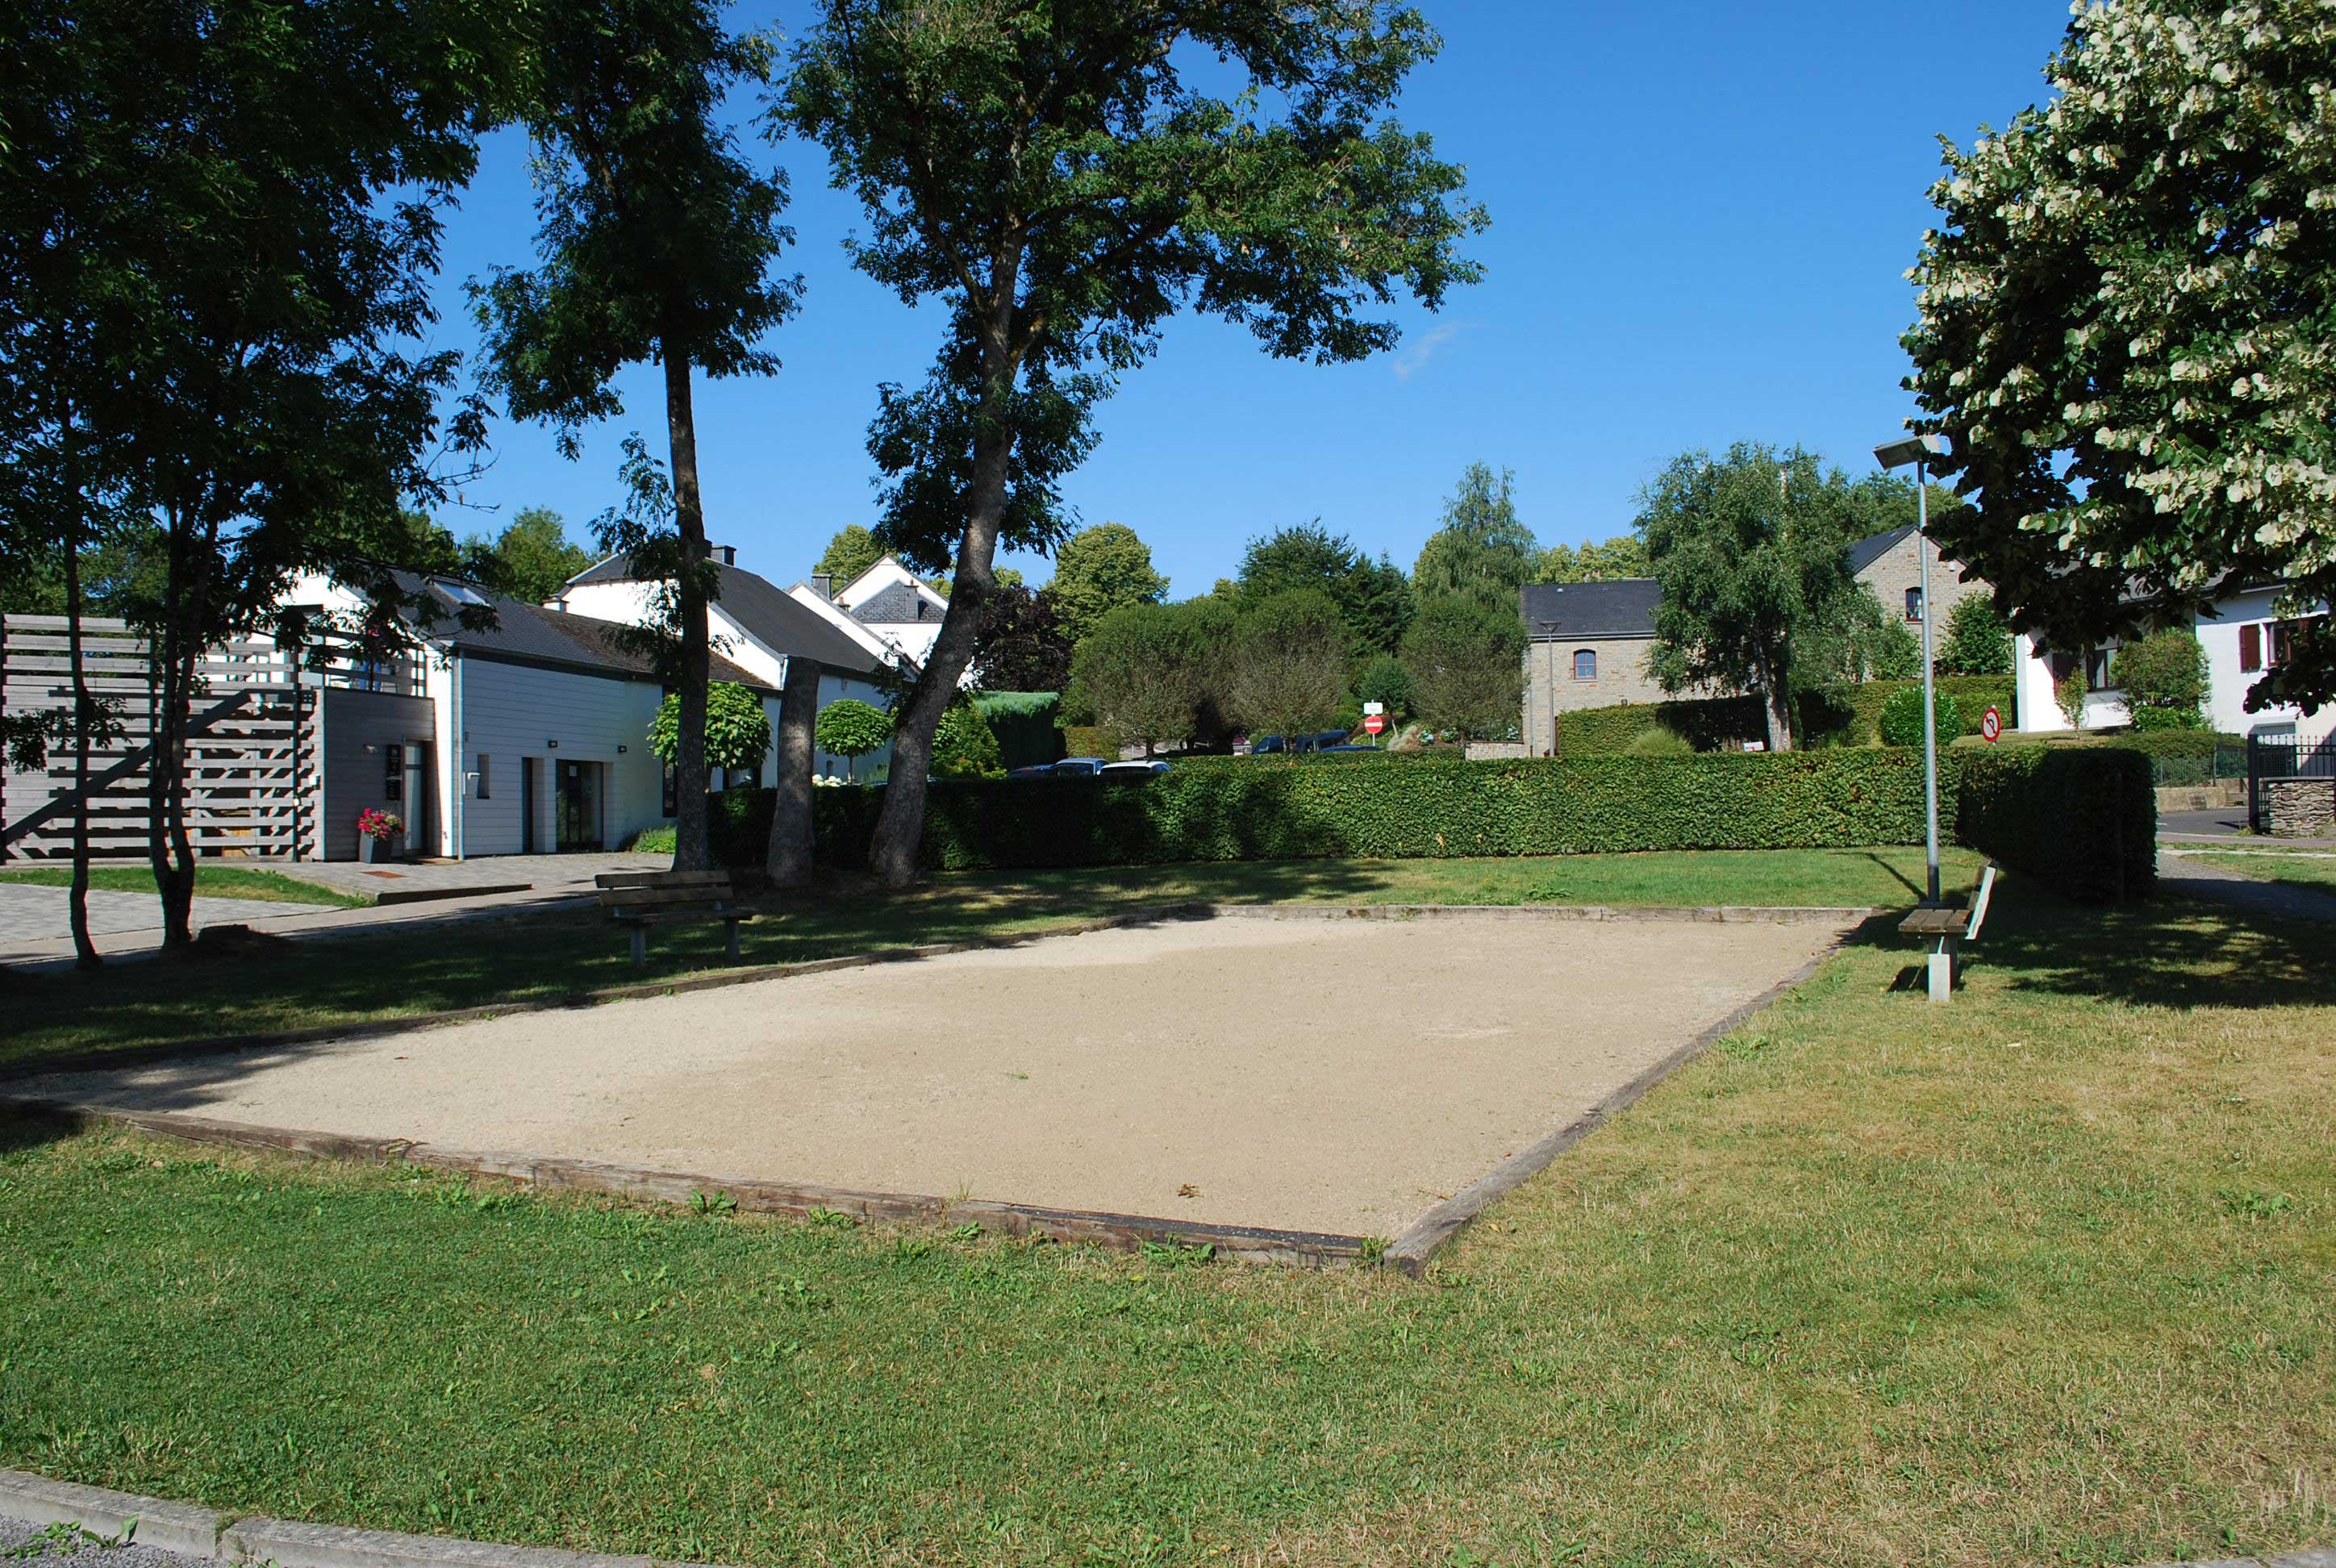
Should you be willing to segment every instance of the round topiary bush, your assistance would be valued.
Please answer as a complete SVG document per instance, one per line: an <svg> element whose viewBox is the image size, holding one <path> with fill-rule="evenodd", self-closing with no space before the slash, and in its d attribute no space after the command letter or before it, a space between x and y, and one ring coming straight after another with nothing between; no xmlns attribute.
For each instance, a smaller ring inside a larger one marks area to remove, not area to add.
<svg viewBox="0 0 2336 1568"><path fill-rule="evenodd" d="M1888 745L1918 746L1923 743L1923 694L1919 685L1897 691L1885 701L1877 718L1881 740ZM1952 694L1940 690L1934 696L1934 729L1942 745L1949 743L1963 733L1962 716L1959 703Z"/></svg>
<svg viewBox="0 0 2336 1568"><path fill-rule="evenodd" d="M814 741L820 750L852 759L880 749L891 741L893 717L888 713L852 698L841 698L820 710L814 722Z"/></svg>

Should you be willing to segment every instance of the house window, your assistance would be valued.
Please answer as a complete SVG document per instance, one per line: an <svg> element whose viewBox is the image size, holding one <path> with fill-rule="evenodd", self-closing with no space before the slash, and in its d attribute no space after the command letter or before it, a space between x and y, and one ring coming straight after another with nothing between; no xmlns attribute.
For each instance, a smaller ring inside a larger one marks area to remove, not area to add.
<svg viewBox="0 0 2336 1568"><path fill-rule="evenodd" d="M2086 655L2086 677L2088 689L2091 691L2113 690L2113 665L2117 646L2113 644L2088 648Z"/></svg>
<svg viewBox="0 0 2336 1568"><path fill-rule="evenodd" d="M1597 654L1595 650L1581 649L1572 655L1572 666L1573 678L1579 681L1594 681L1597 677Z"/></svg>
<svg viewBox="0 0 2336 1568"><path fill-rule="evenodd" d="M476 799L484 800L491 799L491 760L489 755L482 753L476 755Z"/></svg>
<svg viewBox="0 0 2336 1568"><path fill-rule="evenodd" d="M2243 672L2258 672L2263 668L2263 627L2259 623L2247 623L2239 628L2240 667Z"/></svg>
<svg viewBox="0 0 2336 1568"><path fill-rule="evenodd" d="M2273 623L2270 637L2270 661L2273 666L2284 665L2292 658L2293 636L2297 628L2298 622L2290 620Z"/></svg>
<svg viewBox="0 0 2336 1568"><path fill-rule="evenodd" d="M1923 610L1922 590L1919 587L1906 589L1904 592L1904 618L1910 622L1919 623L1922 619Z"/></svg>

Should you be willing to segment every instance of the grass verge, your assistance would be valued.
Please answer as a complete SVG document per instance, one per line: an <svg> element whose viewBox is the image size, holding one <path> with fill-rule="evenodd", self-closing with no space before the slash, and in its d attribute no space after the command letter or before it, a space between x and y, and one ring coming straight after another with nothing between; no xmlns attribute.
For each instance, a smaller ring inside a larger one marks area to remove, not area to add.
<svg viewBox="0 0 2336 1568"><path fill-rule="evenodd" d="M1735 852L1463 861L1317 862L945 876L896 896L852 881L765 901L766 917L742 930L742 959L748 964L784 963L986 935L1027 933L1164 902L1317 901L1364 902L1893 905L1914 902L1924 877L1920 849ZM0 1063L71 1051L299 1028L575 992L723 967L720 927L671 927L652 932L648 969L633 969L623 933L589 911L419 930L383 930L209 964L116 963L97 974L0 975L14 989L16 1027L0 1041ZM1978 862L1964 851L1949 852L1950 886L1968 884Z"/></svg>
<svg viewBox="0 0 2336 1568"><path fill-rule="evenodd" d="M2336 855L2251 850L2233 852L2186 852L2184 857L2263 880L2322 891L2336 891Z"/></svg>
<svg viewBox="0 0 2336 1568"><path fill-rule="evenodd" d="M339 907L367 907L367 901L277 872L204 864L197 869L196 896ZM144 868L93 867L90 871L90 888L94 891L156 894L153 875ZM69 867L39 867L0 872L0 882L64 888L71 884Z"/></svg>
<svg viewBox="0 0 2336 1568"><path fill-rule="evenodd" d="M1880 932L1487 1213L1428 1282L1212 1266L1171 1251L1130 1260L1072 1249L627 1208L376 1170L304 1166L18 1123L0 1164L2 1464L251 1513L734 1563L1143 1563L2068 1564L2275 1553L2336 1532L2336 1033L2325 998L2336 930L2172 901L2104 912L2067 907L2008 882L1955 1005L1938 1009L1908 987L1915 957Z"/></svg>

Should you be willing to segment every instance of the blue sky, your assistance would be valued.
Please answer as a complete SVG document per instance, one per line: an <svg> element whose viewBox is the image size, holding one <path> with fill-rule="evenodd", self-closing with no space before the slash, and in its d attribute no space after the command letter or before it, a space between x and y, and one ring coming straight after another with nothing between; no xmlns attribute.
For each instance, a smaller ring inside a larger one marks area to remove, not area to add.
<svg viewBox="0 0 2336 1568"><path fill-rule="evenodd" d="M1925 6L1838 4L1559 5L1526 0L1425 0L1447 45L1406 94L1401 115L1463 164L1493 226L1470 247L1488 275L1434 315L1406 308L1403 347L1364 365L1324 368L1267 359L1245 333L1188 317L1101 413L1098 451L1065 488L1085 522L1124 521L1149 541L1176 598L1208 590L1255 534L1313 519L1408 567L1463 466L1478 459L1514 470L1520 513L1545 543L1603 538L1629 528L1638 488L1672 453L1745 439L1806 443L1855 472L1911 411L1898 338L1913 314L1904 272L1926 226L1940 132L1964 141L2036 100L2068 13L2050 0L1977 0ZM709 533L782 585L803 574L836 528L875 519L863 435L879 382L920 380L939 331L932 311L912 312L848 268L839 243L859 222L815 147L750 147L790 170L804 307L772 341L785 367L775 379L699 384L697 408ZM654 371L625 378L626 414L594 432L579 463L560 459L546 429L499 423L493 467L439 517L457 532L491 531L521 506L553 506L579 541L613 496L620 436L637 428L662 453L662 404ZM462 280L528 258L534 222L523 141L497 136L447 233L440 345L471 347ZM800 26L803 5L754 0L732 13L736 26Z"/></svg>

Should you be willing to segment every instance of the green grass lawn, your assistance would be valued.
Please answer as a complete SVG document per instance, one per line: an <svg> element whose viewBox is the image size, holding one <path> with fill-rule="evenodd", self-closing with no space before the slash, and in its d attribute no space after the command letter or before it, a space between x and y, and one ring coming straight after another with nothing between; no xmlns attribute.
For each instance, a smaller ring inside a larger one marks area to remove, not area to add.
<svg viewBox="0 0 2336 1568"><path fill-rule="evenodd" d="M195 893L199 896L341 907L365 907L369 901L277 872L205 864L199 866ZM95 891L143 893L152 897L156 891L152 872L144 867L92 866L89 887ZM70 867L44 867L0 872L0 881L63 888L71 885Z"/></svg>
<svg viewBox="0 0 2336 1568"><path fill-rule="evenodd" d="M2336 1537L2336 1017L2327 1002L2336 930L2180 901L2079 911L2007 880L1957 1001L1937 1008L1905 986L1917 955L1876 926L1813 980L1487 1213L1423 1282L1359 1271L1315 1274L960 1237L650 1211L369 1168L312 1166L19 1123L0 1162L0 1464L243 1512L745 1564L818 1563L2085 1564L2259 1554Z"/></svg>
<svg viewBox="0 0 2336 1568"><path fill-rule="evenodd" d="M788 962L992 934L1027 933L1163 902L1222 901L1745 903L1906 905L1919 898L1924 873L1921 849L1727 852L1467 861L1328 862L1178 866L937 878L907 894L887 895L861 884L837 883L802 896L767 901L770 916L743 929L742 954L747 964ZM73 1050L299 1027L566 993L698 971L722 964L722 929L718 925L654 930L647 973L631 968L625 934L587 911L423 930L383 931L208 965L117 963L96 974L6 975L16 1027L0 1039L0 1063ZM1951 889L1968 886L1978 862L1958 849L1945 862Z"/></svg>
<svg viewBox="0 0 2336 1568"><path fill-rule="evenodd" d="M2336 891L2336 856L2253 850L2244 852L2189 853L2185 857L2264 880L2322 891Z"/></svg>

